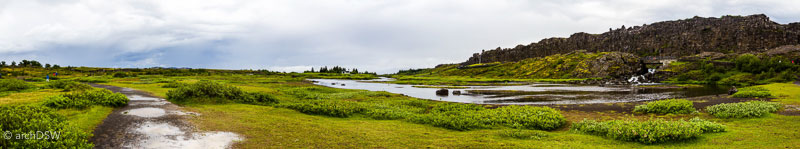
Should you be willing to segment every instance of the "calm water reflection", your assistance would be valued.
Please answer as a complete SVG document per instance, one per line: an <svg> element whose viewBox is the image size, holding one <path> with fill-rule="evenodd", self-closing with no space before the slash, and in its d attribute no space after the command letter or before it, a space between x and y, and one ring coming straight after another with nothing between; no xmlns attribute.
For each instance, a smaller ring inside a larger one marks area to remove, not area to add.
<svg viewBox="0 0 800 149"><path fill-rule="evenodd" d="M316 84L335 88L354 89L360 89L374 91L385 91L425 99L467 103L486 104L574 104L628 102L670 98L677 98L701 96L726 93L725 89L713 86L683 89L682 88L666 89L661 89L634 87L628 86L609 87L585 85L561 84L537 84L506 86L469 86L465 89L450 89L449 96L440 96L435 94L436 88L418 88L411 85L365 82L354 80L322 79L310 79ZM454 91L460 91L465 94L459 95L455 95L451 93ZM386 78L383 78L370 81L386 81L391 80Z"/></svg>

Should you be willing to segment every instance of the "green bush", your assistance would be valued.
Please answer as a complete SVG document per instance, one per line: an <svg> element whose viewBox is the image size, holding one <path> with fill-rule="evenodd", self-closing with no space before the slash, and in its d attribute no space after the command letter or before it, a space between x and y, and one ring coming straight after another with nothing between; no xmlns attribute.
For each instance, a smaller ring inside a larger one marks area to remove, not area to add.
<svg viewBox="0 0 800 149"><path fill-rule="evenodd" d="M753 118L766 116L767 114L778 111L782 106L780 103L761 101L748 101L750 102L730 103L720 104L707 107L706 110L709 114L713 115L719 118Z"/></svg>
<svg viewBox="0 0 800 149"><path fill-rule="evenodd" d="M119 78L132 77L136 77L136 75L125 72L116 72L111 75L115 78Z"/></svg>
<svg viewBox="0 0 800 149"><path fill-rule="evenodd" d="M732 95L732 97L739 98L767 98L772 96L769 90L766 89L761 87L747 87L739 90L739 91Z"/></svg>
<svg viewBox="0 0 800 149"><path fill-rule="evenodd" d="M523 139L540 139L545 138L549 136L544 132L532 130L516 129L511 129L509 130L503 130L498 132L497 134L502 137L510 138Z"/></svg>
<svg viewBox="0 0 800 149"><path fill-rule="evenodd" d="M160 87L165 88L176 88L189 85L190 84L178 82L171 82L166 84L165 84Z"/></svg>
<svg viewBox="0 0 800 149"><path fill-rule="evenodd" d="M278 102L272 95L261 93L248 93L243 91L237 87L209 81L201 81L197 83L181 86L175 89L169 90L166 94L168 100L180 103L189 103L208 102L205 100L211 100L211 102L232 102L252 104L268 104Z"/></svg>
<svg viewBox="0 0 800 149"><path fill-rule="evenodd" d="M491 110L485 116L493 121L491 123L505 125L514 128L538 129L541 130L553 130L561 127L566 123L566 119L559 111L549 107L524 106L510 105Z"/></svg>
<svg viewBox="0 0 800 149"><path fill-rule="evenodd" d="M705 133L709 133L709 132L713 133L720 132L725 132L726 130L726 126L716 123L698 118L699 117L696 117L689 120L689 122L701 127L701 130Z"/></svg>
<svg viewBox="0 0 800 149"><path fill-rule="evenodd" d="M79 82L63 80L58 80L60 81L52 81L48 82L45 88L60 89L64 89L64 91L81 91L93 89L93 87L87 84L79 83Z"/></svg>
<svg viewBox="0 0 800 149"><path fill-rule="evenodd" d="M490 123L490 120L484 118L481 112L473 111L471 112L456 112L436 113L416 115L409 119L411 122L423 124L428 124L432 125L436 127L441 127L456 130L471 130L475 129L488 128Z"/></svg>
<svg viewBox="0 0 800 149"><path fill-rule="evenodd" d="M685 140L694 138L705 132L720 132L724 131L724 126L708 121L698 119L694 119L690 121L668 121L659 119L659 120L642 121L626 120L616 120L601 122L590 120L584 120L580 122L572 124L572 130L575 131L589 134L603 136L617 140L638 142L648 144L668 142Z"/></svg>
<svg viewBox="0 0 800 149"><path fill-rule="evenodd" d="M35 88L35 86L27 82L21 80L15 79L0 79L0 92L9 91L21 91L23 90Z"/></svg>
<svg viewBox="0 0 800 149"><path fill-rule="evenodd" d="M61 109L68 108L84 108L88 107L92 105L98 105L114 107L119 107L127 105L129 99L124 94L118 93L114 93L109 90L105 89L97 89L91 90L78 92L74 92L65 94L47 97L44 101L44 105L49 107Z"/></svg>
<svg viewBox="0 0 800 149"><path fill-rule="evenodd" d="M49 108L38 106L33 106L27 105L25 106L0 106L0 132L9 132L12 134L11 139L0 139L0 148L91 148L94 146L88 140L91 135L68 123L65 117L58 114L53 110ZM47 139L16 139L17 135L24 136L20 134L35 134L38 132L51 132Z"/></svg>
<svg viewBox="0 0 800 149"><path fill-rule="evenodd" d="M312 101L300 103L293 103L289 104L281 105L281 107L286 107L287 108L296 110L300 112L310 114L323 115L337 117L349 117L355 114L363 111L365 109L361 105L355 102L345 101L326 101Z"/></svg>
<svg viewBox="0 0 800 149"><path fill-rule="evenodd" d="M43 82L47 80L43 78L39 78L37 77L35 78L27 78L23 79L26 81L35 82Z"/></svg>
<svg viewBox="0 0 800 149"><path fill-rule="evenodd" d="M441 105L434 107L431 113L412 117L410 121L417 123L429 124L440 127L457 130L468 130L486 128L494 126L505 126L515 128L520 128L546 130L551 130L559 128L565 124L567 120L557 110L547 107L523 106L518 106L514 105L501 107L496 109L485 109L479 105L447 103L448 105Z"/></svg>
<svg viewBox="0 0 800 149"><path fill-rule="evenodd" d="M105 83L109 82L109 79L104 77L82 77L75 79L76 81L90 83Z"/></svg>
<svg viewBox="0 0 800 149"><path fill-rule="evenodd" d="M635 107L633 112L638 113L644 113L667 114L688 114L696 111L695 110L691 101L684 99L669 99L665 100L652 101L647 103L643 105L639 105Z"/></svg>

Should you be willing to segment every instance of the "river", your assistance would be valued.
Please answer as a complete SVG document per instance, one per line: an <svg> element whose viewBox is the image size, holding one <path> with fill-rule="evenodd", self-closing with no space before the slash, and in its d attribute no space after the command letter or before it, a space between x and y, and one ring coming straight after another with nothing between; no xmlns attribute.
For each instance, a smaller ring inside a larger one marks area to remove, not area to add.
<svg viewBox="0 0 800 149"><path fill-rule="evenodd" d="M606 86L586 85L568 84L538 83L522 85L494 86L464 86L464 89L449 89L448 96L434 94L438 88L420 88L415 85L409 85L385 83L378 83L374 81L390 81L390 77L367 81L360 80L320 79L310 79L314 84L337 88L350 89L357 89L375 91L383 91L405 95L418 98L453 102L483 104L579 104L629 102L673 98L681 98L720 94L726 93L726 89L714 86L693 87L685 88L678 87L670 88L658 88L638 87L634 85L618 86ZM453 91L461 91L461 95L453 94Z"/></svg>

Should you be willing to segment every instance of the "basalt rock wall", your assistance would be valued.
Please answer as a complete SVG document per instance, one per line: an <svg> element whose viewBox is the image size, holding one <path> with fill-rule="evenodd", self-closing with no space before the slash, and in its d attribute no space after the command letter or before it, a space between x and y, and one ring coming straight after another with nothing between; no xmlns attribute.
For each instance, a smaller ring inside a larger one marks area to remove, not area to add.
<svg viewBox="0 0 800 149"><path fill-rule="evenodd" d="M561 54L579 50L585 50L589 52L623 52L630 53L640 56L661 56L682 57L707 52L734 53L757 52L763 52L769 49L785 45L795 45L800 44L800 23L779 24L770 20L765 14L745 16L724 16L719 18L709 17L711 18L697 17L682 20L658 22L647 25L611 29L607 32L600 34L576 33L567 38L550 38L526 45L519 45L513 48L499 48L475 54L461 65L494 62L511 62L536 57L542 57L555 54Z"/></svg>

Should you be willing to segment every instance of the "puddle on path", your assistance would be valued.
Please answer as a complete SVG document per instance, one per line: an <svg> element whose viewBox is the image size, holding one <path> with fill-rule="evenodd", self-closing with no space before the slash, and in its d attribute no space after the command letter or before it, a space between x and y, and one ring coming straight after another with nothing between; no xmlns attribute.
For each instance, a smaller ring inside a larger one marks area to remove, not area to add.
<svg viewBox="0 0 800 149"><path fill-rule="evenodd" d="M132 101L161 101L162 99L150 97L148 97L137 95L131 95L127 97Z"/></svg>
<svg viewBox="0 0 800 149"><path fill-rule="evenodd" d="M154 108L149 107L145 108L141 108L133 109L123 112L123 114L133 115L141 117L149 118L158 117L164 116L166 113L164 109L158 108Z"/></svg>
<svg viewBox="0 0 800 149"><path fill-rule="evenodd" d="M146 122L136 128L135 132L145 135L147 137L138 141L137 143L126 146L133 148L192 148L190 149L199 148L226 148L235 141L240 141L242 140L240 136L234 133L226 132L214 132L192 133L187 133L181 130L177 127L167 123L162 123Z"/></svg>

